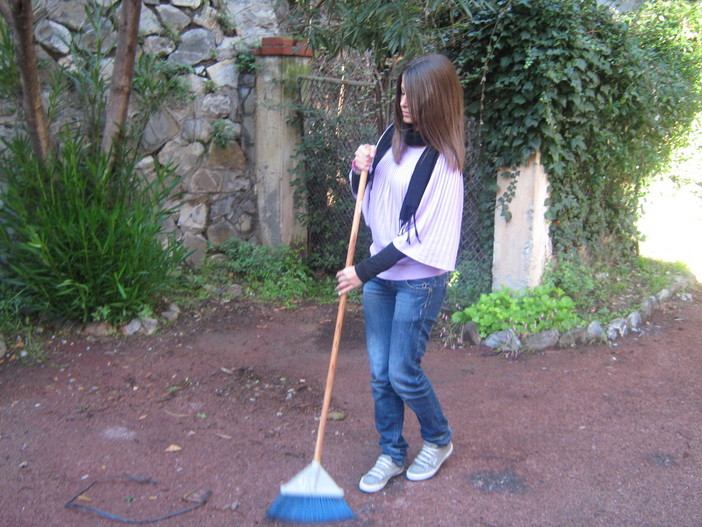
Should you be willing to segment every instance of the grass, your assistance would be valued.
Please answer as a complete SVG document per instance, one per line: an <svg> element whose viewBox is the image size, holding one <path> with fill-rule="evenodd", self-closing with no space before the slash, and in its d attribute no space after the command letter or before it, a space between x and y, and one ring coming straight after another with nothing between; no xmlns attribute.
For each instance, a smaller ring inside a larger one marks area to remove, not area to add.
<svg viewBox="0 0 702 527"><path fill-rule="evenodd" d="M589 268L582 265L567 262L548 268L543 279L544 284L559 287L575 301L578 314L585 320L609 321L614 318L627 315L638 308L645 297L654 295L670 285L675 276L683 275L691 277L691 272L685 264L678 262L670 263L643 257L638 257L631 260L613 265Z"/></svg>
<svg viewBox="0 0 702 527"><path fill-rule="evenodd" d="M334 292L334 277L317 274L304 262L299 252L287 247L262 247L247 241L231 240L217 248L218 253L213 257L209 257L201 270L184 272L178 288L173 290L170 296L180 304L194 304L215 296L223 297L232 300L242 293L247 297L285 308L293 308L301 302L332 303L338 298Z"/></svg>

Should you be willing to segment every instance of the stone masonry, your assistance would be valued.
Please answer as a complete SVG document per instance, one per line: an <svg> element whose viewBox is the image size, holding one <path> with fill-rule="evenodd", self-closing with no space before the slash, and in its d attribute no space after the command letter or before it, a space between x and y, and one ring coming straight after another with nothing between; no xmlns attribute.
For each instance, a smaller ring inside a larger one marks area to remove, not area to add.
<svg viewBox="0 0 702 527"><path fill-rule="evenodd" d="M139 166L147 175L157 161L163 164L171 162L177 165L176 174L182 178L182 204L168 225L193 253L187 262L196 268L203 262L208 242L216 246L231 238L259 241L258 212L255 176L255 75L239 73L235 59L238 54L249 53L259 45L262 37L277 34L279 29L275 0L143 0L140 24L138 53L149 53L175 63L193 67L187 79L193 97L177 106L165 108L150 116L142 144L144 156ZM61 64L71 64L67 42L74 34L83 33L83 38L89 38L85 9L99 6L108 10L118 9L117 0L37 0L36 6L35 35L40 55ZM0 108L0 137L9 137L18 118L13 111ZM217 130L229 139L225 144L213 140ZM111 73L111 64L107 63L104 70Z"/></svg>

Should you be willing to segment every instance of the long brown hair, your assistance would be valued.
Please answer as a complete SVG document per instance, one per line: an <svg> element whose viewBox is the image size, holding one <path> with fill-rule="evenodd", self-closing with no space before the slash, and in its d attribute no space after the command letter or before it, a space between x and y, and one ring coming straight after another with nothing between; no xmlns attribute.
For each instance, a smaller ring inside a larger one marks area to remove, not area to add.
<svg viewBox="0 0 702 527"><path fill-rule="evenodd" d="M463 91L455 67L446 56L439 54L428 54L411 60L403 68L397 82L394 109L395 132L392 143L394 159L398 162L405 147L400 131L403 125L402 112L400 105L403 83L412 120L412 127L421 134L422 140L445 156L450 167L462 171L465 157L465 140Z"/></svg>

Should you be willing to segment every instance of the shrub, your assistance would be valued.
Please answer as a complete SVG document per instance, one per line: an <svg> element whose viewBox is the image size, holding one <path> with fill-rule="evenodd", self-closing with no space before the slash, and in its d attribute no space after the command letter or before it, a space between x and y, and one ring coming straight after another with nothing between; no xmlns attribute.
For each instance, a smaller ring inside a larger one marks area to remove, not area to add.
<svg viewBox="0 0 702 527"><path fill-rule="evenodd" d="M183 262L186 253L179 244L163 239L163 222L173 212L164 206L177 181L170 168L158 166L153 180L146 182L131 164L125 163L114 169L109 168L108 157L87 146L79 136L64 135L59 152L50 155L43 164L34 159L28 146L21 138L6 145L7 150L0 158L0 178L6 180L0 217L0 272L25 300L29 311L38 312L46 310L55 315L81 321L103 319L112 322L122 322L139 313L168 282L170 273Z"/></svg>
<svg viewBox="0 0 702 527"><path fill-rule="evenodd" d="M614 261L636 250L636 220L642 185L666 163L672 149L681 143L701 105L700 73L699 3L660 1L647 3L641 15L630 23L594 0L497 0L495 10L485 9L457 31L447 51L459 67L466 92L467 112L483 124L480 132L483 170L492 174L497 167L517 167L538 150L550 179L549 218L556 256L586 250L594 259ZM510 195L503 195L503 214L508 218Z"/></svg>
<svg viewBox="0 0 702 527"><path fill-rule="evenodd" d="M453 314L452 323L475 322L482 337L501 330L512 329L519 335L534 333L554 328L561 330L568 330L578 326L581 320L576 312L574 301L558 288L539 286L531 290L519 292L507 288L488 294L483 294L475 304Z"/></svg>
<svg viewBox="0 0 702 527"><path fill-rule="evenodd" d="M265 299L282 301L287 307L302 299L316 298L320 300L332 299L333 287L331 279L318 280L303 262L299 254L292 248L283 246L275 247L260 246L250 242L233 239L221 245L220 249L227 259L223 266L230 275L243 281L249 291Z"/></svg>

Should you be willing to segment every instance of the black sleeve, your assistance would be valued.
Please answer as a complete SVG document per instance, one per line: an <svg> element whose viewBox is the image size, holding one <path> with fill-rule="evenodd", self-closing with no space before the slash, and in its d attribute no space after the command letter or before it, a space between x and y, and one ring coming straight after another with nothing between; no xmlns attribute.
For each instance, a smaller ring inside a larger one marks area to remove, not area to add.
<svg viewBox="0 0 702 527"><path fill-rule="evenodd" d="M392 242L390 244L373 256L365 259L355 265L355 270L360 280L364 283L372 279L382 272L389 269L405 256L405 255L396 248Z"/></svg>
<svg viewBox="0 0 702 527"><path fill-rule="evenodd" d="M351 178L352 194L357 195L360 182L360 178L361 172L357 172L352 169L350 172Z"/></svg>

